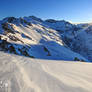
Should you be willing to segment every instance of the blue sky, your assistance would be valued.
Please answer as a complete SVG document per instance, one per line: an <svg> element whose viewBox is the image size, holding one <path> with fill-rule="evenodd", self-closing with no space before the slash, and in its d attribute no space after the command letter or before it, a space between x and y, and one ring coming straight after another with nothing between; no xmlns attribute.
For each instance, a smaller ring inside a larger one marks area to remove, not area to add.
<svg viewBox="0 0 92 92"><path fill-rule="evenodd" d="M92 0L0 0L0 19L1 19L8 16L13 16L17 17L24 16L28 16L33 15L39 17L43 19L53 18L54 19L62 20L62 19L74 22L92 22Z"/></svg>

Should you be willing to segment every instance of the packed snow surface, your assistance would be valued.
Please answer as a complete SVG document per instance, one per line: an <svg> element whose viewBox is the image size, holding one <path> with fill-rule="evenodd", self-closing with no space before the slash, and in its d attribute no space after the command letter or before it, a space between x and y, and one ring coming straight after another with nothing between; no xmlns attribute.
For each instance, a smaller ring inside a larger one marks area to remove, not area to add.
<svg viewBox="0 0 92 92"><path fill-rule="evenodd" d="M57 61L53 60L37 59L33 59L21 56L16 56L14 55L1 52L0 53L0 92L92 92L92 63L77 62L73 62Z"/></svg>

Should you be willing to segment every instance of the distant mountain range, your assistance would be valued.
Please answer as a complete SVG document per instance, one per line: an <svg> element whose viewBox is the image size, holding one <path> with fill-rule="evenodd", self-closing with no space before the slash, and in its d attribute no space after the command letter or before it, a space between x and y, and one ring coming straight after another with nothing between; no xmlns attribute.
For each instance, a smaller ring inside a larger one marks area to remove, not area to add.
<svg viewBox="0 0 92 92"><path fill-rule="evenodd" d="M8 53L24 56L34 58L43 59L60 60L64 60L71 61L69 60L76 61L84 61L88 62L89 60L91 63L92 59L92 25L91 23L81 24L73 24L64 20L62 20L58 21L53 19L43 20L34 16L30 16L28 17L19 18L11 17L7 17L0 21L0 50L5 52Z"/></svg>

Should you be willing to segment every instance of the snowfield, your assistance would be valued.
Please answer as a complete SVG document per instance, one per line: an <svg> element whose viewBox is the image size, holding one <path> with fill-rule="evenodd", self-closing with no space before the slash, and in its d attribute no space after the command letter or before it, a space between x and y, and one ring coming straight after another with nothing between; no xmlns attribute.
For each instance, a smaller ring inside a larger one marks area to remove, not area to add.
<svg viewBox="0 0 92 92"><path fill-rule="evenodd" d="M14 55L1 52L0 53L0 92L92 92L92 63L77 62L73 62L57 61L53 60L37 59L33 59L25 57L19 56Z"/></svg>

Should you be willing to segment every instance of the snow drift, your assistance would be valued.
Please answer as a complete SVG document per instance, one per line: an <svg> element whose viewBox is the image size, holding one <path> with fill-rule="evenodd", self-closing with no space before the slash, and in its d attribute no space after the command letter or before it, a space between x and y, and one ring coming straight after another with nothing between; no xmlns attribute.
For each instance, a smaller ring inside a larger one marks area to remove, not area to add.
<svg viewBox="0 0 92 92"><path fill-rule="evenodd" d="M91 63L75 62L70 62L51 60L46 60L34 59L23 57L12 55L10 54L6 54L2 52L0 52L0 92L92 92L92 70L92 65Z"/></svg>

